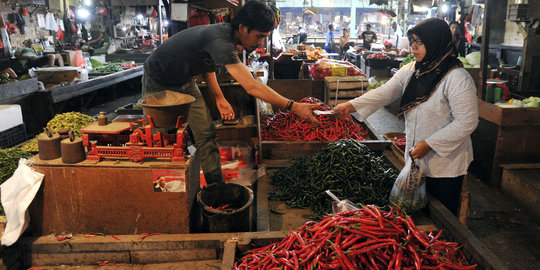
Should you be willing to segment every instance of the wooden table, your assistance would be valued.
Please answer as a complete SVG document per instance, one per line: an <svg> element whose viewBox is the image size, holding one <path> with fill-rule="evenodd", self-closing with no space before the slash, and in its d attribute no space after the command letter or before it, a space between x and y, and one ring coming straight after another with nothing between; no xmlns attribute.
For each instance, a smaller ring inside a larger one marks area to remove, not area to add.
<svg viewBox="0 0 540 270"><path fill-rule="evenodd" d="M143 66L138 66L138 67L125 70L107 75L102 76L90 79L88 81L78 82L78 83L61 87L51 88L53 89L48 90L51 94L53 103L57 103L95 91L136 77L142 76L143 72Z"/></svg>

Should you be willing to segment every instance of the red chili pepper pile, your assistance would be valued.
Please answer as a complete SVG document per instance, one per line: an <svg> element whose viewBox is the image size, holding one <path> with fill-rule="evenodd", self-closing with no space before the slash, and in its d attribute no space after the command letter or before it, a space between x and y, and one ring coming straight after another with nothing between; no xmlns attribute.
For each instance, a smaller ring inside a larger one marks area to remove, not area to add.
<svg viewBox="0 0 540 270"><path fill-rule="evenodd" d="M371 54L366 57L368 59L389 59L391 58L387 55L383 53L378 52L380 53Z"/></svg>
<svg viewBox="0 0 540 270"><path fill-rule="evenodd" d="M262 127L261 132L262 139L266 141L337 141L343 139L368 140L368 132L360 125L352 120L350 116L343 120L337 118L331 115L321 115L315 116L322 125L311 124L307 122L290 112L279 112L270 117ZM301 103L322 103L321 101L310 96L299 101ZM317 110L327 111L333 108L328 105L321 105L315 109Z"/></svg>
<svg viewBox="0 0 540 270"><path fill-rule="evenodd" d="M326 217L320 222L309 221L300 228L286 236L281 242L251 250L235 264L234 269L407 269L475 269L476 265L468 266L467 261L463 253L458 247L458 243L439 240L442 230L437 235L420 231L415 225L410 216L402 216L397 208L392 208L389 212L383 211L375 206L365 206L364 208Z"/></svg>

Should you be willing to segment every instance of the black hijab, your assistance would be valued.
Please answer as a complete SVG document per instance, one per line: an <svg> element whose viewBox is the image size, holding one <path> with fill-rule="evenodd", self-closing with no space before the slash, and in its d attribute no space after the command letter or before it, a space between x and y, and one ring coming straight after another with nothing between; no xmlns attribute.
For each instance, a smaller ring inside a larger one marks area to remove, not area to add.
<svg viewBox="0 0 540 270"><path fill-rule="evenodd" d="M439 83L449 71L457 67L463 67L461 61L457 59L457 53L452 41L452 36L448 24L443 20L436 18L425 19L407 32L408 36L411 40L414 33L423 43L426 49L426 54L422 61L415 64L415 72L409 81L401 100L400 109L398 115L402 115L405 112L426 101L436 89Z"/></svg>

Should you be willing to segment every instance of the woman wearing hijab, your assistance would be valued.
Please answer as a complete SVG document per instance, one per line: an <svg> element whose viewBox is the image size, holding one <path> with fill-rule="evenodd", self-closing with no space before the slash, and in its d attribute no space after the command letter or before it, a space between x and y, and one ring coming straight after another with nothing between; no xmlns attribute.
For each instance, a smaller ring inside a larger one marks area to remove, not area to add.
<svg viewBox="0 0 540 270"><path fill-rule="evenodd" d="M442 19L431 18L423 21L407 32L416 61L405 65L384 85L350 101L337 106L333 109L340 116L345 116L355 111L359 113L362 122L375 111L401 97L399 116L405 119L406 148L406 158L413 158L426 175L426 187L428 192L437 198L452 212L457 216L463 180L473 156L470 135L478 124L478 112L476 92L474 81L458 59L449 27Z"/></svg>
<svg viewBox="0 0 540 270"><path fill-rule="evenodd" d="M467 41L463 33L461 25L458 22L454 21L449 24L450 30L452 34L452 41L459 55L464 57L465 55L465 45Z"/></svg>

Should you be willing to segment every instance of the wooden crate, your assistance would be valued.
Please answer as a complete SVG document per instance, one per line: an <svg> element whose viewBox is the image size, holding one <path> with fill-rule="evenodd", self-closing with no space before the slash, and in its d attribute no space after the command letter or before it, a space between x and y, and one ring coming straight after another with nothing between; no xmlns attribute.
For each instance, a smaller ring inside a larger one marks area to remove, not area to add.
<svg viewBox="0 0 540 270"><path fill-rule="evenodd" d="M398 147L397 147L395 143L396 139L400 139L404 137L405 137L405 133L388 133L384 134L384 136L386 139L391 141L392 145L391 149L396 158L403 164L405 163L404 154L404 152Z"/></svg>
<svg viewBox="0 0 540 270"><path fill-rule="evenodd" d="M518 163L536 163L540 162L540 145L537 140L540 135L540 108L504 108L479 99L478 101L479 116L480 120L477 128L471 135L473 145L474 159L471 165L470 170L477 178L494 187L499 187L501 183L502 169L501 164Z"/></svg>
<svg viewBox="0 0 540 270"><path fill-rule="evenodd" d="M285 167L290 165L290 159L301 157L306 157L314 155L331 142L329 141L308 141L304 142L290 141L262 141L261 139L259 148L261 160L267 167ZM363 128L367 130L369 139L361 142L361 143L366 145L370 150L377 152L381 152L391 146L391 142L388 140L384 140L382 135L371 129L364 123L357 120L358 114L352 114L354 120L358 122Z"/></svg>
<svg viewBox="0 0 540 270"><path fill-rule="evenodd" d="M35 237L23 237L21 241L24 251L18 253L20 262L27 268L34 266L42 266L75 265L95 265L99 261L107 261L125 268L141 264L159 264L152 267L162 267L174 263L175 269L232 269L236 257L250 249L281 241L286 234L287 229L279 230L258 227L257 232L186 234L164 234L152 236L141 240L141 235L116 235L117 240L108 235L104 237L87 237L78 234L64 241L58 241L53 237L46 235ZM487 269L507 269L503 263L461 223L435 198L428 196L429 201L428 205L429 211L416 213L413 217L415 223L423 232L431 228L436 232L441 228L444 232L443 236L460 243L464 252L470 263L478 263L478 270ZM265 223L260 221L265 220L269 224L270 210L268 206L268 192L270 192L270 176L266 175L260 178L256 189L258 224ZM284 210L286 214L291 214L295 209L288 208ZM308 215L303 215L305 222L309 220ZM295 225L293 229L299 227Z"/></svg>
<svg viewBox="0 0 540 270"><path fill-rule="evenodd" d="M367 92L367 88L369 85L369 83L365 77L361 76L330 76L324 78L325 86L325 101L330 105L336 105L362 95Z"/></svg>
<svg viewBox="0 0 540 270"><path fill-rule="evenodd" d="M339 88L339 90L350 90L363 89L368 87L369 85L367 78L363 76L329 76L324 78L325 83L325 87L330 90L334 90Z"/></svg>
<svg viewBox="0 0 540 270"><path fill-rule="evenodd" d="M144 232L179 233L188 233L196 229L196 218L191 218L196 208L195 197L200 188L199 175L199 158L197 153L184 163L173 163L169 161L146 161L142 164L124 160L105 160L98 163L87 161L74 164L63 164L61 158L53 160L40 160L37 155L33 158L35 170L45 175L42 185L30 207L31 227L38 233L43 234L67 232L76 233L83 233L99 232L107 234L139 234ZM177 173L185 181L183 192L155 192L153 180L156 174L170 174Z"/></svg>
<svg viewBox="0 0 540 270"><path fill-rule="evenodd" d="M328 105L335 106L339 104L344 103L352 99L353 98L349 98L343 99L345 98L340 98L336 99L332 98L327 101Z"/></svg>

